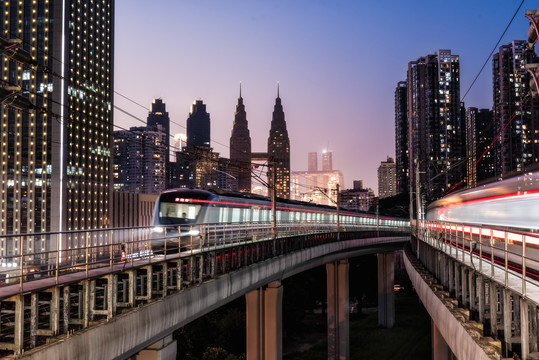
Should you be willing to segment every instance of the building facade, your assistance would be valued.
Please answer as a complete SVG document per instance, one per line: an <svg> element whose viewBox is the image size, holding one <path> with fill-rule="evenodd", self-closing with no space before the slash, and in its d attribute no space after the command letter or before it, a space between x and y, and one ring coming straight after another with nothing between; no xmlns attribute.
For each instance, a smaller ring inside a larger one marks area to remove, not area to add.
<svg viewBox="0 0 539 360"><path fill-rule="evenodd" d="M460 98L460 76L459 55L451 55L451 50L439 50L434 54L425 56L409 63L407 78L407 95L409 158L410 179L409 188L415 187L416 161L418 165L421 190L428 202L438 198L446 192L459 185L464 176L464 159L465 155L464 134L464 120L462 116Z"/></svg>
<svg viewBox="0 0 539 360"><path fill-rule="evenodd" d="M396 172L397 193L405 193L409 191L409 173L408 140L407 95L407 82L402 81L397 84L394 97L395 103L395 130Z"/></svg>
<svg viewBox="0 0 539 360"><path fill-rule="evenodd" d="M525 67L529 60L533 60L533 55L526 53L526 41L520 40L515 40L510 43L500 47L498 53L493 54L493 109L496 128L496 133L502 132L494 148L495 156L496 176L507 177L525 171L535 164L539 155L539 145L536 141L537 137L536 132L539 132L539 101L537 97L525 100L525 96L529 91L529 76Z"/></svg>
<svg viewBox="0 0 539 360"><path fill-rule="evenodd" d="M396 195L396 165L392 157L387 157L387 161L382 161L380 166L378 168L378 194L379 198L384 198Z"/></svg>
<svg viewBox="0 0 539 360"><path fill-rule="evenodd" d="M31 104L26 109L7 104L18 102L4 101L1 107L0 178L1 193L0 198L0 234L26 233L110 227L112 181L113 77L114 1L82 1L66 0L63 8L59 2L47 0L12 1L0 2L0 10L3 24L0 36L5 40L19 44L11 48L28 52L33 66L9 56L12 52L2 52L2 73L3 85L21 89L12 98ZM24 251L47 251L57 246L42 240L29 241ZM15 254L22 244L13 243L1 245L3 255Z"/></svg>
<svg viewBox="0 0 539 360"><path fill-rule="evenodd" d="M479 183L492 178L496 175L495 148L488 148L497 135L492 111L488 109L478 109L473 107L469 107L466 112L466 152L467 188L475 187Z"/></svg>
<svg viewBox="0 0 539 360"><path fill-rule="evenodd" d="M288 199L290 196L290 142L286 126L285 117L278 90L277 98L275 102L268 142L267 154L268 162L268 182L271 188L275 189L277 197Z"/></svg>
<svg viewBox="0 0 539 360"><path fill-rule="evenodd" d="M246 114L245 107L243 103L243 99L241 93L241 85L240 87L240 95L238 99L230 142L230 158L229 169L232 177L230 180L231 188L236 191L251 193L251 141Z"/></svg>

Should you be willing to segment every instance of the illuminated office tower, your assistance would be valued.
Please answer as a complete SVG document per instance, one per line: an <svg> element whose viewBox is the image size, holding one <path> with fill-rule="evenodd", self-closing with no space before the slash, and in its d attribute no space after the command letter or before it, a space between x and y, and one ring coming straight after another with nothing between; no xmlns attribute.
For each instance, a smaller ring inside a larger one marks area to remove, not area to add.
<svg viewBox="0 0 539 360"><path fill-rule="evenodd" d="M10 43L15 45L2 53L2 90L10 89L10 98L17 101L3 101L1 108L0 179L0 233L20 233L109 227L112 164L111 157L113 118L113 54L114 0L61 1L41 0L0 1L2 23L0 35L3 44ZM56 246L38 238L24 243L25 251L46 251ZM0 246L2 255L18 253L21 245L14 241ZM30 59L16 61L12 54L18 50L28 52ZM26 101L29 106L16 106Z"/></svg>
<svg viewBox="0 0 539 360"><path fill-rule="evenodd" d="M332 161L332 152L330 152L326 150L324 150L322 154L322 171L331 171L333 170Z"/></svg>
<svg viewBox="0 0 539 360"><path fill-rule="evenodd" d="M318 159L317 152L309 152L308 155L308 170L309 172L314 171L318 171Z"/></svg>
<svg viewBox="0 0 539 360"><path fill-rule="evenodd" d="M278 90L277 96L272 117L270 133L268 140L268 149L267 154L269 167L268 170L268 181L271 187L275 188L277 197L289 199L290 195L290 143L286 126L285 117ZM273 173L275 170L275 184L273 180Z"/></svg>

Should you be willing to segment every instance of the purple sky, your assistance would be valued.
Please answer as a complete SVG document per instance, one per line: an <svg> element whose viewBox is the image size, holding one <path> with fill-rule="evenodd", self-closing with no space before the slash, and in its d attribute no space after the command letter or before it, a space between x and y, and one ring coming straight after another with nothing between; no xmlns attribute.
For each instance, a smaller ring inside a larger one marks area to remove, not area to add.
<svg viewBox="0 0 539 360"><path fill-rule="evenodd" d="M352 187L352 180L363 179L365 186L377 190L377 167L388 156L394 157L394 92L397 82L405 79L408 62L440 49L449 49L460 56L461 76L461 97L465 93L519 5L521 0L425 1L388 1L290 0L284 1L236 0L116 0L115 91L149 108L154 98L162 97L172 121L184 127L194 98L203 98L211 115L212 147L224 157L229 157L228 145L241 81L254 151L265 151L278 81L291 143L291 171L307 169L307 152L321 152L328 147L333 153L334 168L343 171L346 187ZM490 61L465 100L467 106L491 108L492 103L492 75ZM537 9L538 1L526 1L500 44L527 37L528 21L524 17L524 9ZM148 111L116 95L115 105L146 121ZM143 124L116 110L114 123L125 128ZM185 128L171 123L171 133L185 132Z"/></svg>

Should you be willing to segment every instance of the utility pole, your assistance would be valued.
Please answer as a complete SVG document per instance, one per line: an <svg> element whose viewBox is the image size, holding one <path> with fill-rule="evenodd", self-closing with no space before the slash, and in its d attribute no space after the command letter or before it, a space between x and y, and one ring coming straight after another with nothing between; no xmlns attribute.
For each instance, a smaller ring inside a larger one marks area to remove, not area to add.
<svg viewBox="0 0 539 360"><path fill-rule="evenodd" d="M272 178L271 191L271 195L272 209L271 207L272 215L272 233L274 240L277 236L276 215L276 166L275 162L272 162Z"/></svg>
<svg viewBox="0 0 539 360"><path fill-rule="evenodd" d="M337 219L337 240L340 240L340 186L337 182L336 187L336 201Z"/></svg>

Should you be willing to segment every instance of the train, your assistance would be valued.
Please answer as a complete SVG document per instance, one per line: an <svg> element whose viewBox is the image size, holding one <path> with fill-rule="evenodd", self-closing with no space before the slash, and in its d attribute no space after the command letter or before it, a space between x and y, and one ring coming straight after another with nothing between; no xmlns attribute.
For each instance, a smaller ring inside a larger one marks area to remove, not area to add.
<svg viewBox="0 0 539 360"><path fill-rule="evenodd" d="M162 237L167 239L198 238L202 236L201 224L210 225L218 232L227 232L227 226L242 226L255 225L258 229L271 226L272 218L272 204L270 198L258 195L223 191L180 188L163 191L159 196L156 202L153 215L153 232L157 234L167 232L167 235ZM315 231L317 226L327 229L330 225L337 226L337 208L292 200L278 199L276 203L276 222L281 229L297 226L308 222ZM357 212L342 210L339 214L339 222L341 230L345 231L360 226L369 226L375 228L402 228L409 227L409 220L385 217L378 217L374 214L366 212ZM155 244L160 244L159 240L151 241Z"/></svg>
<svg viewBox="0 0 539 360"><path fill-rule="evenodd" d="M435 220L459 223L501 227L536 232L539 228L539 171L536 171L483 185L470 189L460 191L433 202L427 207L426 220Z"/></svg>

